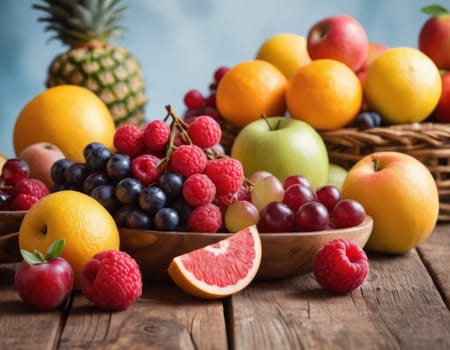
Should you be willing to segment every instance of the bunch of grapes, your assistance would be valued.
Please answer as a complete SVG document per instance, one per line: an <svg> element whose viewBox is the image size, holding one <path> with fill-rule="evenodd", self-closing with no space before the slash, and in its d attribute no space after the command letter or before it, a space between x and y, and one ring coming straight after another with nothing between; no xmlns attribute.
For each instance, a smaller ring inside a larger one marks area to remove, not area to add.
<svg viewBox="0 0 450 350"><path fill-rule="evenodd" d="M168 113L164 119L151 121L142 129L130 124L126 124L118 128L114 136L115 153L102 144L93 142L84 148L84 162L72 162L66 158L53 163L51 175L55 185L51 191L65 190L69 189L84 192L97 200L110 212L120 227L173 231L216 232L223 229L222 214L230 202L240 198L240 193L246 193L242 163L223 154L218 146L221 138L221 128L217 121L208 115L200 115L188 123L176 116L171 107L167 106Z"/></svg>
<svg viewBox="0 0 450 350"><path fill-rule="evenodd" d="M237 231L248 225L256 224L260 232L270 233L299 231L303 232L318 231L328 229L336 229L356 226L362 223L366 215L364 208L359 202L351 199L342 199L339 189L332 185L325 185L314 191L308 179L301 175L292 175L285 179L283 183L269 172L261 171L251 175L249 180L252 184L252 188L248 198L234 202L228 206L224 219L226 228L231 231Z"/></svg>

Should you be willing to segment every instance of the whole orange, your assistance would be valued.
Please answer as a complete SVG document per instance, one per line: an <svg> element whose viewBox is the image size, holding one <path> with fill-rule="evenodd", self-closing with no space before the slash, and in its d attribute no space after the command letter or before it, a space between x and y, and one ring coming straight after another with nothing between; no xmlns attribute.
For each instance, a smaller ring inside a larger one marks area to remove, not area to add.
<svg viewBox="0 0 450 350"><path fill-rule="evenodd" d="M378 111L387 123L392 124L420 122L426 119L432 112L438 103L442 90L441 76L438 69L431 59L417 49L405 47L398 47L385 50L369 65L363 87L365 97L370 107Z"/></svg>
<svg viewBox="0 0 450 350"><path fill-rule="evenodd" d="M265 40L258 50L256 57L258 59L264 60L273 64L285 75L287 79L291 79L300 67L310 62L311 60L307 50L306 37L293 33L278 33Z"/></svg>
<svg viewBox="0 0 450 350"><path fill-rule="evenodd" d="M363 97L361 84L355 73L345 64L335 60L329 59L317 59L300 68L291 80L286 92L286 99L288 112L294 118L302 120L306 122L316 129L323 130L331 130L343 127L354 119L360 109Z"/></svg>
<svg viewBox="0 0 450 350"><path fill-rule="evenodd" d="M217 89L216 96L217 108L222 117L231 124L237 127L243 127L249 123L260 118L264 115L268 116L283 115L286 110L285 99L284 97L286 89L287 79L275 66L268 62L261 60L250 60L238 64L229 69L222 78Z"/></svg>
<svg viewBox="0 0 450 350"><path fill-rule="evenodd" d="M15 123L13 134L13 142L16 155L20 154L22 150L33 143L42 142L48 142L55 145L72 161L83 161L83 149L87 144L95 141L102 143L109 148L113 149L113 136L116 128L110 113L105 104L91 91L83 87L72 85L61 85L46 90L35 97L24 106Z"/></svg>
<svg viewBox="0 0 450 350"><path fill-rule="evenodd" d="M45 252L51 243L59 239L65 239L65 247L62 255L70 264L74 272L74 287L78 289L82 269L95 253L109 249L120 249L120 239L118 229L113 218L101 204L91 197L80 192L67 190L52 193L44 197L32 206L24 216L18 235L20 248L30 251L37 250Z"/></svg>

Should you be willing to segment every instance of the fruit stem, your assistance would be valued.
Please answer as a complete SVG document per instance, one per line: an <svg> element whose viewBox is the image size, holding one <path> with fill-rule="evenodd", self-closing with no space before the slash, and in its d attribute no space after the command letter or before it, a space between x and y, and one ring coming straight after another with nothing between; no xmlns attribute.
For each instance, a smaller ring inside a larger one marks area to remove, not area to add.
<svg viewBox="0 0 450 350"><path fill-rule="evenodd" d="M376 173L379 169L379 165L378 156L377 158L376 156L372 158L372 162L374 170Z"/></svg>
<svg viewBox="0 0 450 350"><path fill-rule="evenodd" d="M264 114L262 114L261 118L265 120L266 124L267 124L270 131L272 131L278 129L279 123L279 121L277 124L275 128L270 122L268 117Z"/></svg>

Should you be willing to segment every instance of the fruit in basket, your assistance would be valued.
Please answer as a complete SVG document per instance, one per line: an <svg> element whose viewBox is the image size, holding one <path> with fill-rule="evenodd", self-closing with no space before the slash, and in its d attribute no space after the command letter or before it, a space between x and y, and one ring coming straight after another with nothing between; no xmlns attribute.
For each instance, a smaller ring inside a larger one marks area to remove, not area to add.
<svg viewBox="0 0 450 350"><path fill-rule="evenodd" d="M419 33L418 46L420 50L430 57L439 69L446 70L450 70L450 12L444 7L437 5L432 5L422 8L423 12L431 16L422 26Z"/></svg>
<svg viewBox="0 0 450 350"><path fill-rule="evenodd" d="M171 262L167 271L172 280L184 291L194 296L209 299L215 299L224 298L239 292L250 284L254 278L260 266L262 253L261 242L258 231L255 226L250 226L221 241L187 253L176 257Z"/></svg>
<svg viewBox="0 0 450 350"><path fill-rule="evenodd" d="M223 76L217 89L216 96L216 102L218 111L223 118L232 125L241 128L253 121L259 119L264 115L269 116L282 115L286 112L285 95L287 80L285 76L273 65L267 61L259 60L249 60L238 64L230 68Z"/></svg>
<svg viewBox="0 0 450 350"><path fill-rule="evenodd" d="M45 254L36 249L32 251L22 250L21 252L24 259L16 268L15 277L15 287L24 302L39 310L45 311L55 309L68 299L72 290L74 281L74 273L69 263L60 256L65 244L64 240L57 240L51 244Z"/></svg>
<svg viewBox="0 0 450 350"><path fill-rule="evenodd" d="M241 162L247 177L258 170L265 170L276 176L282 182L289 176L295 174L301 174L309 180L314 187L319 187L327 182L328 174L328 154L324 143L318 132L305 122L298 120L282 117L271 117L254 121L242 129L236 137L231 150L231 156Z"/></svg>
<svg viewBox="0 0 450 350"><path fill-rule="evenodd" d="M255 58L267 61L277 67L285 76L288 80L292 77L300 67L310 62L311 60L307 50L306 39L304 36L293 33L278 33L265 40L259 48Z"/></svg>
<svg viewBox="0 0 450 350"><path fill-rule="evenodd" d="M394 124L420 122L426 119L435 108L439 100L442 89L441 77L438 69L430 58L417 49L408 47L397 47L386 50L369 66L363 86L364 95L370 108L380 113L384 121L388 124Z"/></svg>
<svg viewBox="0 0 450 350"><path fill-rule="evenodd" d="M11 158L6 160L2 168L1 175L1 180L7 185L14 185L18 182L24 179L29 177L30 173L30 168L28 164L25 160L18 158Z"/></svg>
<svg viewBox="0 0 450 350"><path fill-rule="evenodd" d="M50 170L54 162L65 157L64 153L56 146L47 142L38 142L28 146L20 152L18 157L27 163L30 169L30 177L41 180L49 189L55 184L51 178Z"/></svg>
<svg viewBox="0 0 450 350"><path fill-rule="evenodd" d="M442 73L442 91L441 96L437 105L433 113L434 120L438 122L450 123L450 70Z"/></svg>
<svg viewBox="0 0 450 350"><path fill-rule="evenodd" d="M83 87L72 85L60 85L44 91L36 96L25 105L16 120L13 132L14 151L18 156L27 146L39 142L48 142L54 144L63 152L65 156L73 161L83 161L83 150L86 144L96 141L105 144L109 149L113 149L113 136L115 132L115 126L110 114L104 103L91 91Z"/></svg>
<svg viewBox="0 0 450 350"><path fill-rule="evenodd" d="M351 70L355 71L359 70L366 60L368 55L368 38L362 25L353 17L346 15L335 15L323 19L314 24L308 31L307 40L307 50L312 60L323 59L325 58L337 60L347 65Z"/></svg>
<svg viewBox="0 0 450 350"><path fill-rule="evenodd" d="M119 250L105 250L94 255L86 264L83 268L81 275L81 290L84 296L100 308L112 310L122 310L127 308L134 303L142 294L142 278L137 261L127 253Z"/></svg>
<svg viewBox="0 0 450 350"><path fill-rule="evenodd" d="M346 169L339 165L330 162L329 167L328 177L327 184L328 184L336 186L340 191L348 171Z"/></svg>
<svg viewBox="0 0 450 350"><path fill-rule="evenodd" d="M119 249L119 235L117 227L113 218L99 202L85 194L68 190L49 194L31 207L24 216L18 235L20 248L28 250L37 249L41 251L46 251L52 242L59 239L64 239L66 243L65 248L61 256L69 262L74 271L74 288L79 289L81 272L85 264L98 252L109 249Z"/></svg>
<svg viewBox="0 0 450 350"><path fill-rule="evenodd" d="M299 69L292 79L286 91L286 100L288 112L293 118L305 121L316 129L327 130L331 130L343 127L352 121L356 116L360 110L363 97L361 84L355 73L345 64L333 59L317 59Z"/></svg>
<svg viewBox="0 0 450 350"><path fill-rule="evenodd" d="M398 152L377 152L366 156L357 162L349 171L342 188L342 197L357 200L362 204L365 210L374 220L373 231L366 246L369 250L388 253L404 253L415 247L427 238L431 233L437 221L439 210L439 197L437 187L432 175L425 165L415 158L406 154Z"/></svg>
<svg viewBox="0 0 450 350"><path fill-rule="evenodd" d="M318 283L326 290L336 293L349 293L362 285L367 277L369 270L369 265L366 253L354 240L344 239L335 239L322 246L316 254L313 265L313 273Z"/></svg>
<svg viewBox="0 0 450 350"><path fill-rule="evenodd" d="M80 85L93 91L107 105L116 124L126 123L141 124L144 118L144 109L146 101L144 80L139 62L126 48L109 44L109 39L119 37L125 28L120 22L126 7L122 5L123 1L116 1L94 0L87 3L78 1L70 2L63 0L49 0L42 4L37 0L32 8L45 12L45 16L38 19L48 24L45 30L55 32L54 38L69 46L69 50L55 57L48 70L47 87L66 84Z"/></svg>

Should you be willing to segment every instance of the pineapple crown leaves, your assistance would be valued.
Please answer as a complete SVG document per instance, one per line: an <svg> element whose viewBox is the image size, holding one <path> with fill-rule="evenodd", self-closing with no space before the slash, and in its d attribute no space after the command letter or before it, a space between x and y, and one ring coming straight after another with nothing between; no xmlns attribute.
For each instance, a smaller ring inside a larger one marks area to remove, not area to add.
<svg viewBox="0 0 450 350"><path fill-rule="evenodd" d="M117 40L126 29L125 27L118 24L122 19L124 11L128 8L124 6L119 6L122 0L38 0L45 4L37 3L33 4L32 8L45 12L47 16L38 18L38 22L44 22L48 23L44 30L57 33L48 40L57 39L73 48L80 47L92 42L98 42L106 44L110 38Z"/></svg>
<svg viewBox="0 0 450 350"><path fill-rule="evenodd" d="M38 250L34 248L33 252L28 251L24 249L20 249L21 254L23 258L29 265L40 264L45 263L60 256L64 249L65 244L65 240L57 240L52 243L48 248L45 256Z"/></svg>

